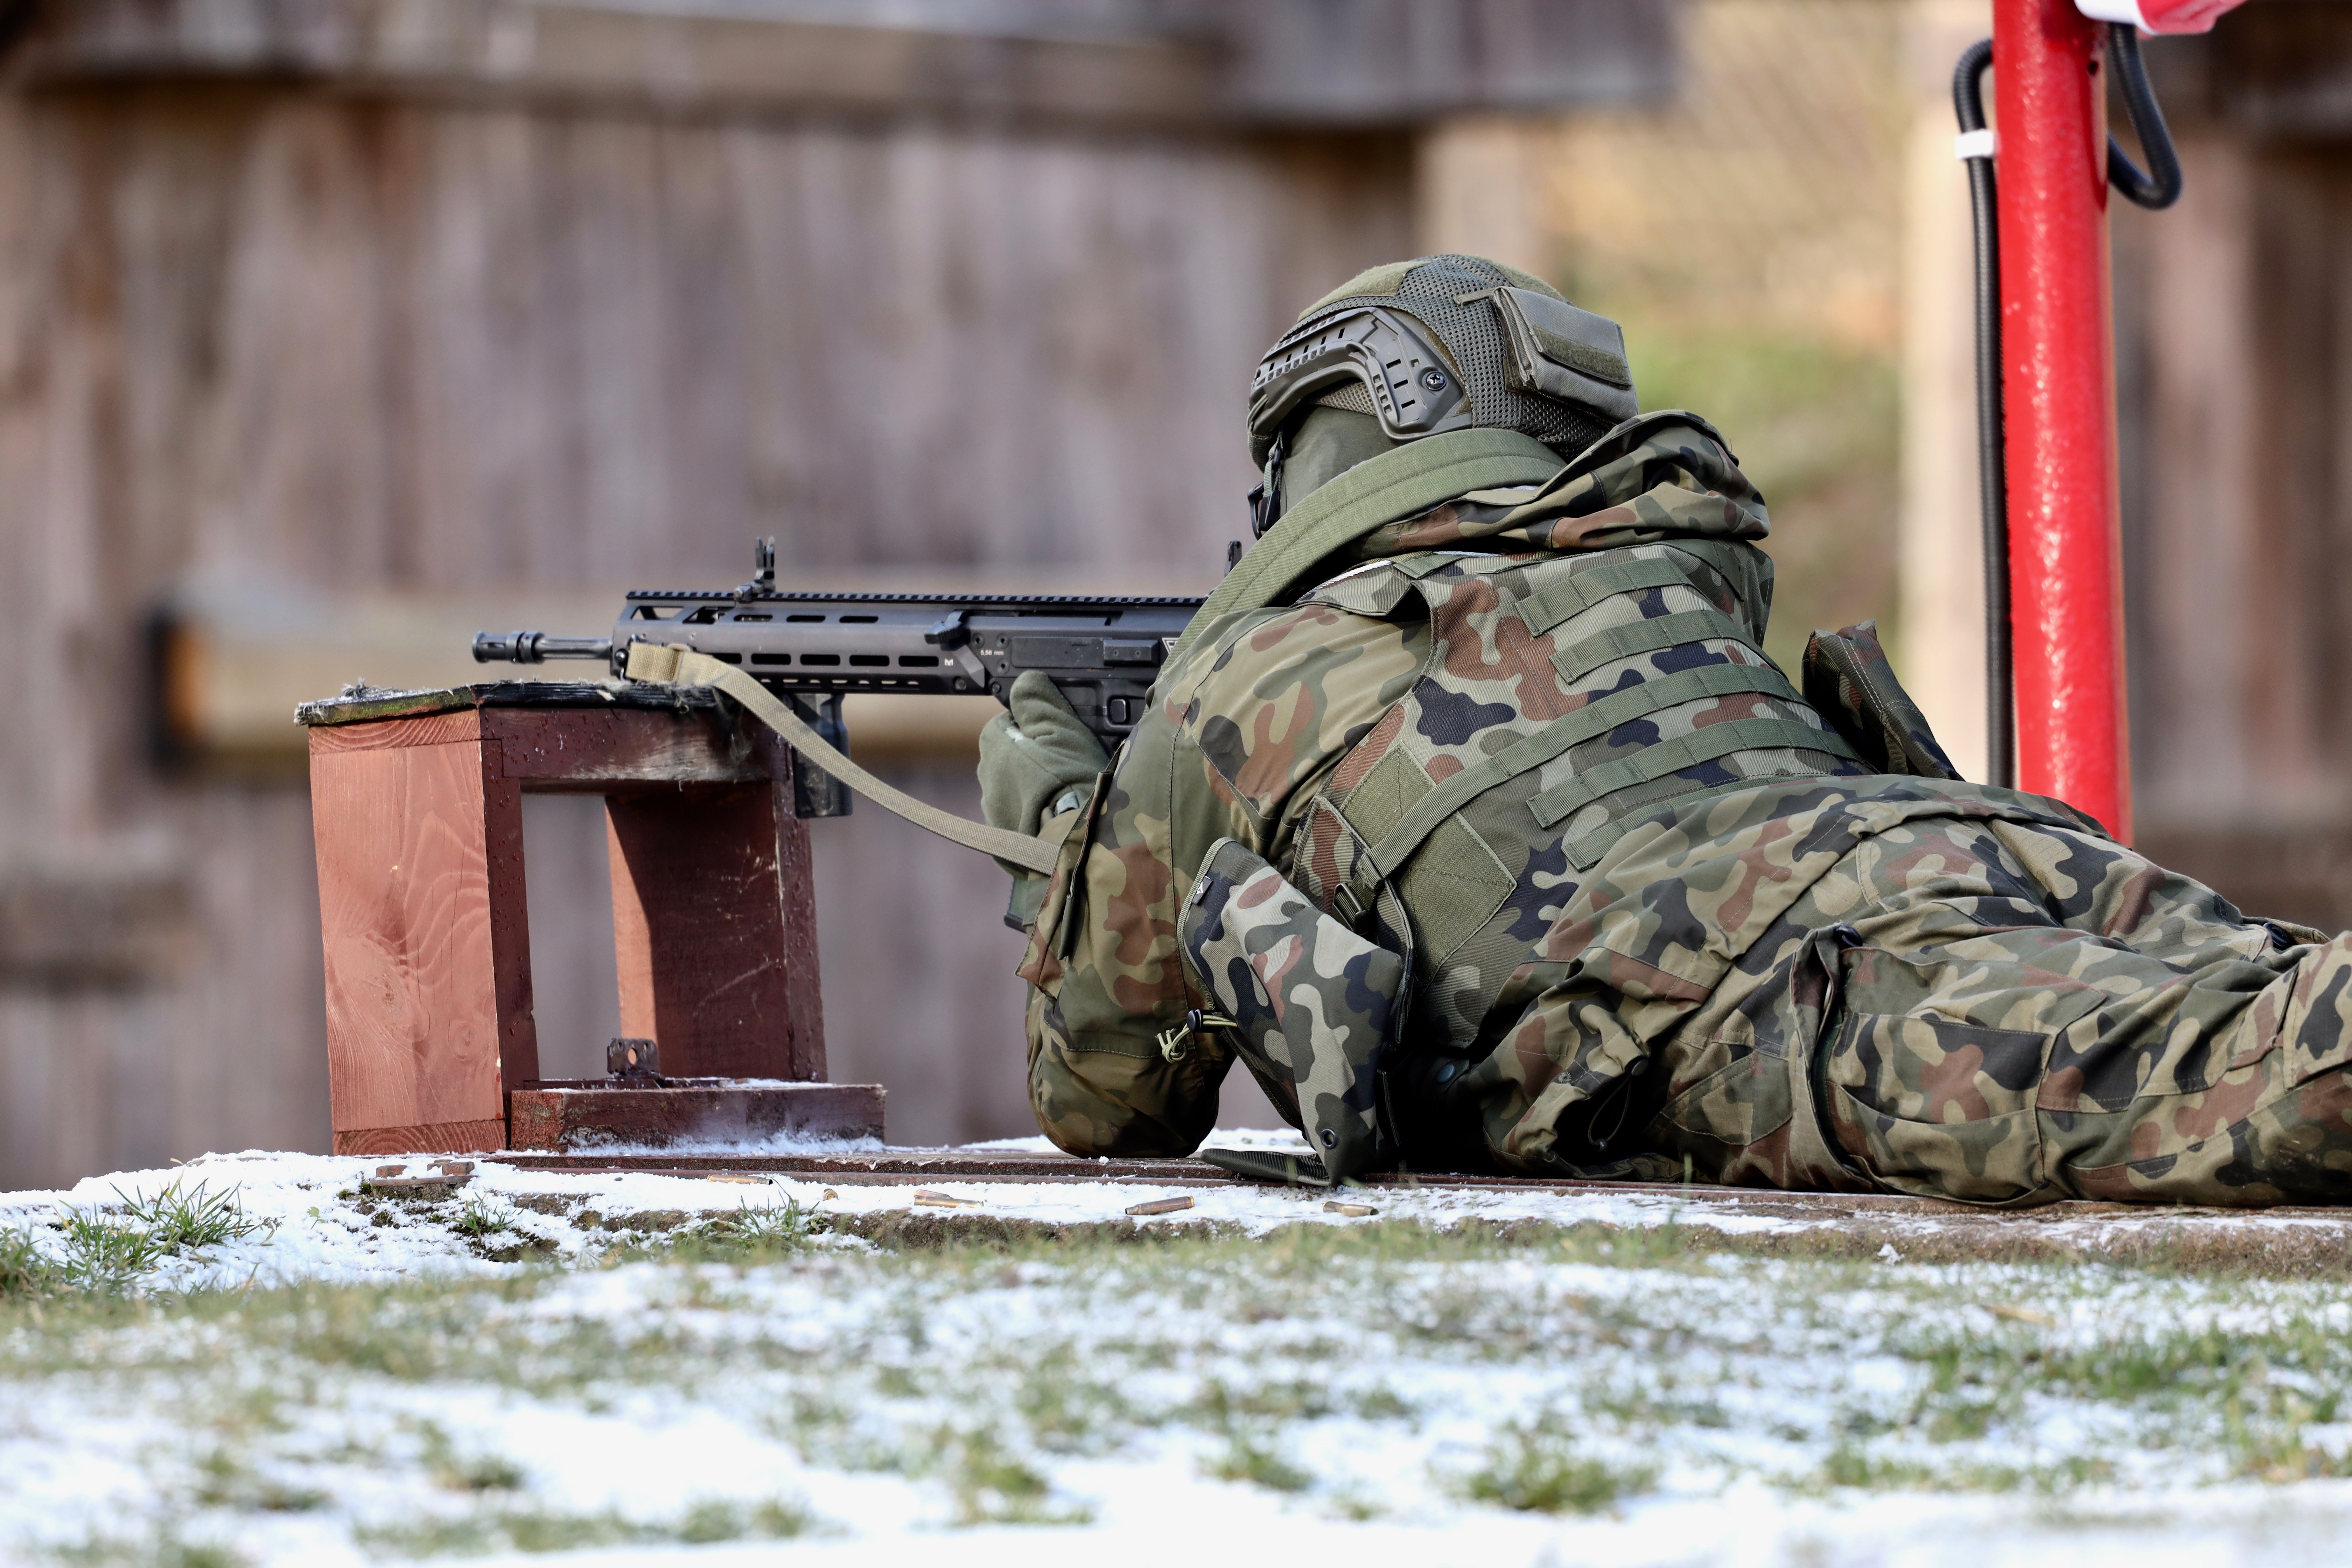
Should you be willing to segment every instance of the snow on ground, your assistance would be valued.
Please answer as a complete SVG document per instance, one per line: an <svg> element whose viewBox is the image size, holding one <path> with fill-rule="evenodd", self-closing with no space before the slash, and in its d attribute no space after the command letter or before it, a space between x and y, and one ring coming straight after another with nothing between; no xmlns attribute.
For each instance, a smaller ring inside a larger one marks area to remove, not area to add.
<svg viewBox="0 0 2352 1568"><path fill-rule="evenodd" d="M1675 1226L1795 1226L1804 1220L1710 1212L1665 1194L1381 1191L1370 1219L1327 1211L1321 1194L1199 1187L1192 1209L1131 1222L1155 1247L1102 1238L877 1247L846 1232L893 1215L1127 1224L1126 1207L1177 1190L1116 1183L929 1184L971 1206L918 1205L917 1188L530 1172L483 1163L462 1191L383 1198L361 1190L374 1160L247 1154L0 1199L0 1562L344 1564L462 1555L547 1563L1021 1563L1075 1556L1137 1566L1339 1551L1354 1564L1942 1564L2332 1561L2352 1513L2352 1286L2339 1280L2187 1275L2111 1267L1806 1261L1689 1248ZM201 1183L252 1231L104 1273L109 1246L157 1229ZM1463 1220L1525 1221L1502 1239Z"/></svg>
<svg viewBox="0 0 2352 1568"><path fill-rule="evenodd" d="M641 1173L572 1174L479 1162L456 1200L412 1217L401 1203L363 1200L359 1186L383 1159L255 1152L206 1156L187 1165L87 1179L68 1191L0 1194L0 1230L25 1230L61 1257L64 1242L43 1229L61 1209L95 1213L202 1183L215 1192L235 1187L244 1214L272 1225L268 1232L163 1262L150 1282L169 1289L402 1279L425 1272L492 1277L524 1263L593 1259L611 1248L616 1234L660 1230L736 1210L796 1204L816 1215L850 1217L922 1211L964 1213L1051 1226L1122 1221L1128 1206L1171 1195L1192 1196L1192 1208L1148 1218L1152 1227L1207 1226L1258 1234L1296 1223L1352 1226L1362 1217L1326 1211L1326 1193L1237 1186L1192 1189L1108 1181L1030 1184L944 1177L914 1185L858 1184L824 1179L690 1178ZM1441 1224L1537 1220L1642 1227L1697 1221L1735 1232L1800 1228L1804 1223L1749 1215L1702 1215L1671 1194L1437 1189L1354 1194L1386 1216ZM1226 1146L1284 1147L1279 1137L1219 1134ZM1024 1152L1052 1152L1042 1138L982 1146ZM418 1177L431 1173L427 1159L394 1162ZM467 1235L467 1220L500 1227L489 1235ZM956 1200L953 1205L920 1203L919 1192Z"/></svg>

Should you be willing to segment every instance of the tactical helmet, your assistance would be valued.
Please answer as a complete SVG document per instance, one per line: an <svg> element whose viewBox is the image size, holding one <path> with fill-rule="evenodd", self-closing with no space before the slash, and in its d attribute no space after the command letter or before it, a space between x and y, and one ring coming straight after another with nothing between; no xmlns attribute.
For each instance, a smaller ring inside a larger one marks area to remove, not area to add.
<svg viewBox="0 0 2352 1568"><path fill-rule="evenodd" d="M1390 438L1402 441L1472 426L1517 428L1570 455L1639 410L1618 323L1577 308L1539 279L1482 258L1444 253L1372 268L1309 306L1262 360L1253 381L1248 416L1253 464L1265 468L1277 434L1301 408L1318 404L1375 416Z"/></svg>

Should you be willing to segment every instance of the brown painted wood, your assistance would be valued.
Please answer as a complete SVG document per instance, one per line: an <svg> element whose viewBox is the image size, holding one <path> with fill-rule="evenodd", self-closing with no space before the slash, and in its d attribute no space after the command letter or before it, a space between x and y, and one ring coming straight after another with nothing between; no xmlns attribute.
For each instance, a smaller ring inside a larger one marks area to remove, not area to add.
<svg viewBox="0 0 2352 1568"><path fill-rule="evenodd" d="M805 826L790 817L790 751L772 737L739 733L717 712L583 706L578 708L487 708L312 728L313 790L326 960L331 1122L337 1137L489 1120L505 1112L509 1089L538 1076L519 800L524 790L593 790L607 795L623 1030L659 1040L671 1073L821 1081L824 1061ZM855 1096L824 1113L847 1126ZM723 1108L701 1107L695 1114L725 1121Z"/></svg>
<svg viewBox="0 0 2352 1568"><path fill-rule="evenodd" d="M478 742L483 735L482 713L477 709L465 710L335 726L312 726L307 733L312 756L323 753Z"/></svg>
<svg viewBox="0 0 2352 1568"><path fill-rule="evenodd" d="M775 1083L623 1089L604 1086L519 1088L509 1096L510 1146L518 1150L568 1151L602 1142L660 1146L677 1143L740 1142L782 1137L879 1138L884 1135L885 1090L877 1085Z"/></svg>
<svg viewBox="0 0 2352 1568"><path fill-rule="evenodd" d="M522 868L520 789L495 765L499 753L478 742L318 751L312 758L312 804L323 937L331 1121L336 1134L492 1121L504 1117L504 1081L538 1076Z"/></svg>
<svg viewBox="0 0 2352 1568"><path fill-rule="evenodd" d="M715 711L680 713L631 710L562 709L490 709L484 711L485 731L498 738L503 748L503 773L530 790L607 794L625 790L654 790L688 784L740 784L772 781L775 770L770 751L754 743Z"/></svg>
<svg viewBox="0 0 2352 1568"><path fill-rule="evenodd" d="M822 1080L825 1069L806 826L791 816L788 781L729 786L698 786L608 797L608 830L622 1034L657 1040L666 1074Z"/></svg>
<svg viewBox="0 0 2352 1568"><path fill-rule="evenodd" d="M380 1127L333 1132L333 1152L340 1155L409 1154L496 1152L505 1147L507 1123L503 1118L418 1126Z"/></svg>

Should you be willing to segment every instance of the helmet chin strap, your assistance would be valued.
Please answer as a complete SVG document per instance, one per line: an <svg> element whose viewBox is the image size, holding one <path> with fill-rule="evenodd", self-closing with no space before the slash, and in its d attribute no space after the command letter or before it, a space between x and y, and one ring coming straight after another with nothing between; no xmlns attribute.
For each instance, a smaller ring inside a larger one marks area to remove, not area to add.
<svg viewBox="0 0 2352 1568"><path fill-rule="evenodd" d="M1266 464L1260 482L1248 494L1253 538L1262 538L1279 518L1282 510L1282 471L1287 449L1288 434L1286 430L1277 432L1270 444Z"/></svg>

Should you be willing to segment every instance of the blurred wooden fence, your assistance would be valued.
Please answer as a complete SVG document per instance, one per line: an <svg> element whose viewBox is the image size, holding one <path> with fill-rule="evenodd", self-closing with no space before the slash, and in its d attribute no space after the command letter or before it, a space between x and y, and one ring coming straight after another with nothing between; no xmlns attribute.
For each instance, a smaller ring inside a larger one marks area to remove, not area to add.
<svg viewBox="0 0 2352 1568"><path fill-rule="evenodd" d="M1248 479L1237 420L1249 365L1297 308L1357 268L1413 248L1415 138L1440 112L1654 95L1671 68L1668 0L1265 0L1251 5L933 0L870 25L850 5L480 0L79 0L0 9L13 43L0 100L0 644L14 693L0 749L0 1188L235 1147L324 1145L323 1037L308 805L298 773L153 762L147 625L158 606L208 589L314 597L736 581L754 534L779 534L787 570L1055 568L1175 584L1213 582ZM822 943L835 1077L881 1079L902 1141L1025 1132L1013 948L993 868L871 814L818 827ZM608 1028L611 975L594 804L548 800L530 822L541 1036L550 1070L585 1067ZM976 807L967 767L909 762L905 780L944 805ZM319 668L320 689L381 670Z"/></svg>

